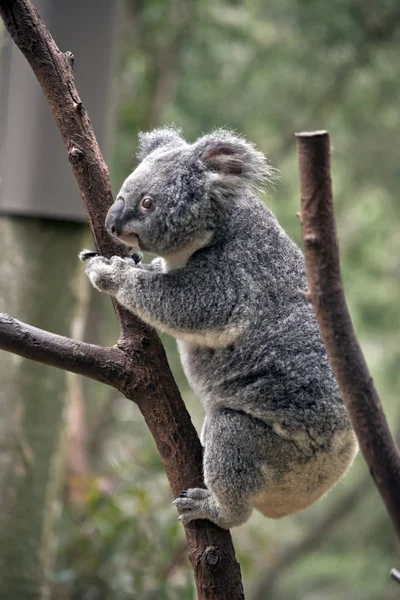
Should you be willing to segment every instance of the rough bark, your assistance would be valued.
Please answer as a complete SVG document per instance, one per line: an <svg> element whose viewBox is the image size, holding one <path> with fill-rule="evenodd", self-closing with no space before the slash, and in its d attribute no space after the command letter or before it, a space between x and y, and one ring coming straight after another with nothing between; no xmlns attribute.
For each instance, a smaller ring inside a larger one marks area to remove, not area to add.
<svg viewBox="0 0 400 600"><path fill-rule="evenodd" d="M330 362L357 436L361 450L393 524L396 533L400 541L400 455L389 429L380 399L374 385L355 333L347 306L341 278L339 253L334 216L330 167L330 142L328 132L303 132L297 135L301 190L301 223L309 289L307 295L313 305Z"/></svg>
<svg viewBox="0 0 400 600"><path fill-rule="evenodd" d="M108 348L78 341L42 330L17 320L7 314L1 313L0 318L0 348L29 359L33 360L77 374L82 375L112 386L123 392L126 381L126 373L130 370L131 384L132 386L132 372L135 368L135 363L131 361L128 354L116 347ZM140 369L137 376L140 377Z"/></svg>
<svg viewBox="0 0 400 600"><path fill-rule="evenodd" d="M30 0L0 0L0 13L7 29L33 69L45 93L67 149L69 159L85 204L97 249L106 256L123 253L124 249L107 235L103 226L106 213L112 201L108 171L100 152L88 117L75 87L70 56L60 52ZM114 305L121 324L121 335L116 348L110 350L110 361L103 365L101 377L106 377L114 352L124 353L134 368L121 374L118 390L123 388L127 398L136 401L154 438L174 494L184 489L202 484L201 452L200 443L168 366L161 342L153 330L120 306ZM194 570L199 600L229 598L235 600L244 598L239 566L236 561L230 534L205 521L196 521L185 527L190 559Z"/></svg>

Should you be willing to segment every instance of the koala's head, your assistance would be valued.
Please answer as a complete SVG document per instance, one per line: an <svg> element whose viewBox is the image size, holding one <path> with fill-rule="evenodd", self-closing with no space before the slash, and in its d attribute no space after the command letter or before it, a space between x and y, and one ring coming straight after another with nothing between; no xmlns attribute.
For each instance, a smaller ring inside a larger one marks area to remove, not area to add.
<svg viewBox="0 0 400 600"><path fill-rule="evenodd" d="M139 165L125 181L106 218L106 227L110 234L118 238L126 244L164 257L194 245L200 246L210 239L223 213L224 202L232 202L243 194L244 188L260 185L268 179L272 171L262 154L256 151L253 146L241 138L228 131L220 129L202 137L193 144L188 144L177 130L170 127L139 134Z"/></svg>

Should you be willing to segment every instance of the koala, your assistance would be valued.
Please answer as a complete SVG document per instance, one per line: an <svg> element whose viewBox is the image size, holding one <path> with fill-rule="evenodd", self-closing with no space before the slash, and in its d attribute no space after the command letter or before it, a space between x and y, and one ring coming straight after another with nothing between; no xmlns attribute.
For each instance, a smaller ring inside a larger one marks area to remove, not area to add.
<svg viewBox="0 0 400 600"><path fill-rule="evenodd" d="M225 529L243 524L255 508L267 517L280 518L304 509L323 496L349 468L357 451L357 442L330 366L312 307L305 298L307 283L303 254L283 230L272 213L257 196L258 190L273 177L273 171L262 154L240 136L220 128L189 145L175 128L162 128L139 135L139 164L125 181L107 216L105 225L109 233L125 244L157 256L149 265L118 257L109 259L83 251L88 277L95 288L110 295L144 321L176 338L183 367L189 383L204 407L205 419L201 435L205 489L187 489L174 502L182 522L187 523L195 519L207 519Z"/></svg>

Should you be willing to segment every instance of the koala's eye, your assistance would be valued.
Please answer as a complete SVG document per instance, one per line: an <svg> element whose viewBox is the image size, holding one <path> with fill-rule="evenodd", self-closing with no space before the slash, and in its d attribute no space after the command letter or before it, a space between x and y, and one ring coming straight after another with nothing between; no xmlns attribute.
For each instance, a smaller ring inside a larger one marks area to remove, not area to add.
<svg viewBox="0 0 400 600"><path fill-rule="evenodd" d="M149 196L144 196L141 201L140 204L140 208L141 212L146 213L150 213L154 211L155 207L155 202L153 198Z"/></svg>

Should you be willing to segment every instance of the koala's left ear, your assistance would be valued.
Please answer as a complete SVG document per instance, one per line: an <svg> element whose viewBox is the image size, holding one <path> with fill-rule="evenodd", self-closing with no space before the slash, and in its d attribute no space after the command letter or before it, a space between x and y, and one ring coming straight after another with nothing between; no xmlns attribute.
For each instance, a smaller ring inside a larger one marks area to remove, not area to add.
<svg viewBox="0 0 400 600"><path fill-rule="evenodd" d="M248 183L255 185L261 185L267 181L273 179L273 174L274 170L269 165L264 155L256 150L253 144L234 134L229 131L223 129L219 129L199 139L194 145L194 149L197 157L203 162L207 169L223 178L225 176L238 177L237 182Z"/></svg>
<svg viewBox="0 0 400 600"><path fill-rule="evenodd" d="M186 143L180 134L180 130L173 127L156 128L149 132L139 132L139 145L137 153L137 157L140 161L147 157L152 152L162 146L168 146L172 147L181 145Z"/></svg>

